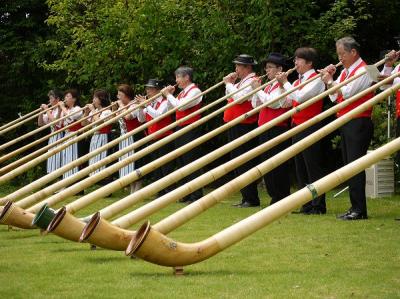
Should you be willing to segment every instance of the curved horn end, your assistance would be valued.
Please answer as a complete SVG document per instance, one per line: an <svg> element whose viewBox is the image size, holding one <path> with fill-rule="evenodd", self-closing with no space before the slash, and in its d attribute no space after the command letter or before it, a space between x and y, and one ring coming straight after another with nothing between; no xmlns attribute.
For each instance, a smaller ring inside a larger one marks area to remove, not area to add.
<svg viewBox="0 0 400 299"><path fill-rule="evenodd" d="M87 242L94 245L107 249L120 251L124 251L128 245L130 241L135 234L135 232L127 230L122 229L116 226L101 218L100 214L101 213L97 212L86 225L79 239L79 242Z"/></svg>
<svg viewBox="0 0 400 299"><path fill-rule="evenodd" d="M32 225L35 225L40 228L44 230L46 230L46 229L50 223L54 218L56 214L54 210L50 208L45 203L35 216L32 222Z"/></svg>
<svg viewBox="0 0 400 299"><path fill-rule="evenodd" d="M26 211L23 209L17 206L13 203L10 201L8 201L1 212L0 217L0 224L2 224L17 227L24 229L31 229L36 228L32 225L32 221L35 215Z"/></svg>
<svg viewBox="0 0 400 299"><path fill-rule="evenodd" d="M53 219L48 226L46 230L55 234L65 239L72 240L70 241L78 242L83 229L85 225L85 223L81 221L77 218L67 212L66 207L62 207L57 213Z"/></svg>
<svg viewBox="0 0 400 299"><path fill-rule="evenodd" d="M218 243L213 237L201 242L190 244L180 243L173 240L151 227L149 222L145 222L140 228L132 239L124 253L129 256L134 256L149 262L163 266L176 267L190 265L204 260L218 253L221 249Z"/></svg>

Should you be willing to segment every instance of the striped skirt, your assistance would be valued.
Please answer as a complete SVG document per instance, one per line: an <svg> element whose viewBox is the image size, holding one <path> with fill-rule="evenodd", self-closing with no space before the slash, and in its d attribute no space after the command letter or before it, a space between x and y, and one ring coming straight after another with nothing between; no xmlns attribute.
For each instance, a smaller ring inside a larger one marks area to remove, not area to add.
<svg viewBox="0 0 400 299"><path fill-rule="evenodd" d="M55 154L47 159L47 172L48 174L60 168L62 164L62 156L61 152L59 152ZM49 138L48 143L49 145L53 143L62 138L63 138L64 134L65 133L61 132L59 133L54 135Z"/></svg>
<svg viewBox="0 0 400 299"><path fill-rule="evenodd" d="M89 152L90 152L94 151L108 143L108 134L94 134L91 139L89 150ZM94 164L107 157L107 149L99 154L89 159L89 166ZM89 174L90 176L95 174L106 168L106 166L102 166L93 172Z"/></svg>
<svg viewBox="0 0 400 299"><path fill-rule="evenodd" d="M78 143L74 143L72 144L62 151L62 166L64 166L78 159L79 155L78 150ZM63 178L66 178L78 172L79 171L78 167L74 167L68 171L63 174ZM69 132L67 132L64 136L68 136ZM73 137L72 140L76 138L77 137ZM70 139L66 142L68 142L72 139Z"/></svg>
<svg viewBox="0 0 400 299"><path fill-rule="evenodd" d="M133 162L125 166L120 169L119 170L119 176L120 178L127 175L135 170L135 163ZM134 139L133 136L131 136L127 138L119 143L119 150L123 149L133 144L134 143ZM134 154L134 151L132 150L119 158L119 161L121 161Z"/></svg>

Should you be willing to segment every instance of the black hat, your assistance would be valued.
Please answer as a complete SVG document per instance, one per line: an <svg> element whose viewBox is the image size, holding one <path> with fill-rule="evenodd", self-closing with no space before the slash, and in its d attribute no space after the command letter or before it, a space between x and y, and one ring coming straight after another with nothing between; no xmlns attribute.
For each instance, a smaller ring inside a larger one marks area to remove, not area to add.
<svg viewBox="0 0 400 299"><path fill-rule="evenodd" d="M251 56L246 54L242 54L238 56L237 56L232 62L236 64L247 65L257 65L257 61Z"/></svg>
<svg viewBox="0 0 400 299"><path fill-rule="evenodd" d="M163 86L162 81L157 79L149 79L147 83L143 86L147 87L151 87L161 89Z"/></svg>
<svg viewBox="0 0 400 299"><path fill-rule="evenodd" d="M284 67L287 66L287 58L281 54L279 53L271 52L268 57L263 61L264 63L265 64L269 62L272 63L276 64L276 65Z"/></svg>

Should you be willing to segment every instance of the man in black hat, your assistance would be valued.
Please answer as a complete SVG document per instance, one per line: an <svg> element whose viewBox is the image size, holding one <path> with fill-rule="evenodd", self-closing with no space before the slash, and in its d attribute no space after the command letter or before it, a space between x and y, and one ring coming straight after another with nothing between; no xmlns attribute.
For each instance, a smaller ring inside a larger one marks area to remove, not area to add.
<svg viewBox="0 0 400 299"><path fill-rule="evenodd" d="M276 81L266 86L264 90L259 91L252 97L252 104L254 108L270 102L273 102L261 110L259 114L258 125L261 126L269 122L285 113L289 110L290 106L285 98L275 101L273 101L285 92L282 85ZM275 168L264 176L264 180L267 191L271 198L270 205L290 195L290 178L289 161L286 162ZM264 68L269 81L274 80L277 74L284 71L287 65L285 57L279 53L270 53L266 59ZM290 127L289 119L276 125L259 136L259 140L260 144L264 143L288 131ZM284 150L292 144L289 139L270 149L261 156L263 162ZM251 84L253 89L257 88L261 85L260 81L255 80Z"/></svg>
<svg viewBox="0 0 400 299"><path fill-rule="evenodd" d="M154 119L162 118L158 122L154 123L147 128L148 135L157 134L157 132L172 123L172 119L170 115L162 117L167 111L169 107L167 99L161 95L160 95L143 109L144 115L145 113L146 122L150 122ZM145 85L146 91L146 96L149 98L153 97L160 92L163 86L162 82L157 79L149 79ZM154 170L153 175L154 180L159 180L172 172L174 168L174 163L172 161ZM151 159L153 161L171 152L174 148L172 143L168 143L155 151L152 152ZM153 137L153 143L173 133L172 129ZM157 194L161 196L173 190L173 186L169 186ZM141 102L146 101L145 97L139 95L134 98Z"/></svg>
<svg viewBox="0 0 400 299"><path fill-rule="evenodd" d="M226 86L226 93L230 94L247 85L247 87L233 95L232 98L228 99L228 104L244 97L252 91L251 82L258 79L255 74L253 68L257 63L252 56L245 54L241 54L232 61L235 65L235 71L223 78ZM253 115L228 130L228 140L232 141L251 131L257 127L258 115ZM234 206L246 208L247 207L255 207L260 205L257 187L257 183L253 182L241 190L242 197L242 201ZM225 110L224 115L224 122L229 122L253 109L251 102L252 97L250 96L237 104ZM257 142L253 140L231 151L230 156L233 159L242 154L249 151L256 146ZM235 177L240 175L256 165L258 160L254 159L235 169L234 173ZM241 79L238 83L234 84L237 79Z"/></svg>

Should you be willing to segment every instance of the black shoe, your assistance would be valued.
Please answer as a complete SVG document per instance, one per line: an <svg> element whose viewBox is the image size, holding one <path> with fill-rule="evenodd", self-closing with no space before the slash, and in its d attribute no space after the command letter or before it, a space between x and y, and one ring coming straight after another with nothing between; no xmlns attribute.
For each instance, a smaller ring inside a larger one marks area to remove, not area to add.
<svg viewBox="0 0 400 299"><path fill-rule="evenodd" d="M345 220L355 220L368 219L367 215L365 213L352 212L348 213L347 213L338 219Z"/></svg>
<svg viewBox="0 0 400 299"><path fill-rule="evenodd" d="M321 215L326 214L326 209L314 208L308 211L309 212L304 212L305 215Z"/></svg>
<svg viewBox="0 0 400 299"><path fill-rule="evenodd" d="M257 204L246 202L244 202L240 205L236 207L240 208L244 208L255 207L259 207L260 205L261 204Z"/></svg>
<svg viewBox="0 0 400 299"><path fill-rule="evenodd" d="M299 211L292 211L292 214L308 214L312 209L312 207L308 207L306 208L302 207Z"/></svg>
<svg viewBox="0 0 400 299"><path fill-rule="evenodd" d="M342 218L346 217L352 213L352 211L350 208L346 213L339 215L335 218L340 219L344 219Z"/></svg>

